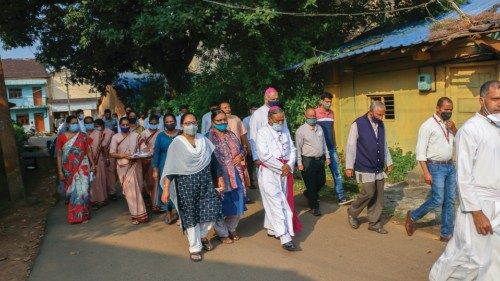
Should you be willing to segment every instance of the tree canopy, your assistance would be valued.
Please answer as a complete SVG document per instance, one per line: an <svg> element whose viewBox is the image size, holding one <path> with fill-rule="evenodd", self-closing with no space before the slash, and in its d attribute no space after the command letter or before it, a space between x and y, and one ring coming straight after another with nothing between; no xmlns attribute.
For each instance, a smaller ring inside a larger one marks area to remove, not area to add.
<svg viewBox="0 0 500 281"><path fill-rule="evenodd" d="M359 34L378 26L390 25L429 16L427 10L422 8L391 12L395 9L430 2L421 0L394 1L390 0L345 1L341 0L234 0L226 2L239 7L251 7L252 9L229 8L209 1L178 0L3 0L0 15L0 37L7 46L23 46L38 42L37 59L55 69L66 67L72 70L72 78L80 82L89 82L100 90L117 79L118 74L129 71L159 73L165 76L171 89L177 96L174 103L189 103L203 111L212 99L229 99L239 106L243 106L250 101L261 101L261 90L272 83L284 89L292 96L300 92L311 93L321 83L306 76L297 75L285 81L283 68L328 50ZM280 11L307 13L355 13L373 11L387 11L383 13L351 16L298 16L282 15ZM190 73L187 68L195 55L199 57L201 62L200 71L196 74ZM436 13L444 8L435 0L427 8Z"/></svg>

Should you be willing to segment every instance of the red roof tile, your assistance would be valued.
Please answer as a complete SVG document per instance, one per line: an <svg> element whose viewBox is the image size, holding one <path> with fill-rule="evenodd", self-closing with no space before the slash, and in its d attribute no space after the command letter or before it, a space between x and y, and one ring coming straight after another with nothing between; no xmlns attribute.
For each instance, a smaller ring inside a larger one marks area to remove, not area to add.
<svg viewBox="0 0 500 281"><path fill-rule="evenodd" d="M24 79L41 78L45 78L49 77L49 75L42 64L33 59L2 59L2 63L5 79Z"/></svg>

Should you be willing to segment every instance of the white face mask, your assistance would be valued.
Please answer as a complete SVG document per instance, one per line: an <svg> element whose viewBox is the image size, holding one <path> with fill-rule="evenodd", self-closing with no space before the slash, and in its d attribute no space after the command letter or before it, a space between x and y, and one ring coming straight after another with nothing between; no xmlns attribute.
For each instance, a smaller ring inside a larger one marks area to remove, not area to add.
<svg viewBox="0 0 500 281"><path fill-rule="evenodd" d="M484 111L487 115L486 117L494 124L498 127L500 127L500 113L497 113L493 114L488 111L486 107L484 107Z"/></svg>

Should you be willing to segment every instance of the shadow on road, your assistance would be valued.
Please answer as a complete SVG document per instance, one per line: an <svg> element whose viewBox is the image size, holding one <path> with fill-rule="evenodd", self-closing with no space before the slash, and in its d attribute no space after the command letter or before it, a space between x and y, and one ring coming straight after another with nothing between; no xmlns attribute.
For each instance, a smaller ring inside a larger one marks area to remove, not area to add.
<svg viewBox="0 0 500 281"><path fill-rule="evenodd" d="M246 265L244 261L237 259L232 263L210 261L211 252L204 255L204 261L197 263L190 261L187 254L178 256L164 253L119 247L89 242L78 241L72 250L47 253L36 261L31 275L28 280L34 281L101 280L120 280L125 281L134 280L279 280L288 281L292 280L303 281L308 281L313 279L302 276L297 272L272 268L252 266Z"/></svg>

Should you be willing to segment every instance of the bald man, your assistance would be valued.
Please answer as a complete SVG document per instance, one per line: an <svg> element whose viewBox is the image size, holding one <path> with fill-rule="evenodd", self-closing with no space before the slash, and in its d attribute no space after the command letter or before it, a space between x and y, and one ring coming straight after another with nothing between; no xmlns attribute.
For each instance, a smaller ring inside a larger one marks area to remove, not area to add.
<svg viewBox="0 0 500 281"><path fill-rule="evenodd" d="M256 141L257 133L260 128L267 126L268 122L268 116L269 108L273 106L280 106L279 95L277 90L272 87L268 87L264 92L264 105L257 109L252 116L250 120L249 142L251 147L252 156L255 164L257 167L262 163L257 154ZM283 126L283 131L289 134L289 130L285 119Z"/></svg>
<svg viewBox="0 0 500 281"><path fill-rule="evenodd" d="M306 188L304 195L308 200L313 216L320 216L321 214L318 201L320 189L325 185L326 180L325 165L329 165L330 159L323 131L321 126L317 125L316 111L312 108L308 108L305 113L305 123L299 127L295 134L296 140L297 158L298 168L301 172Z"/></svg>

